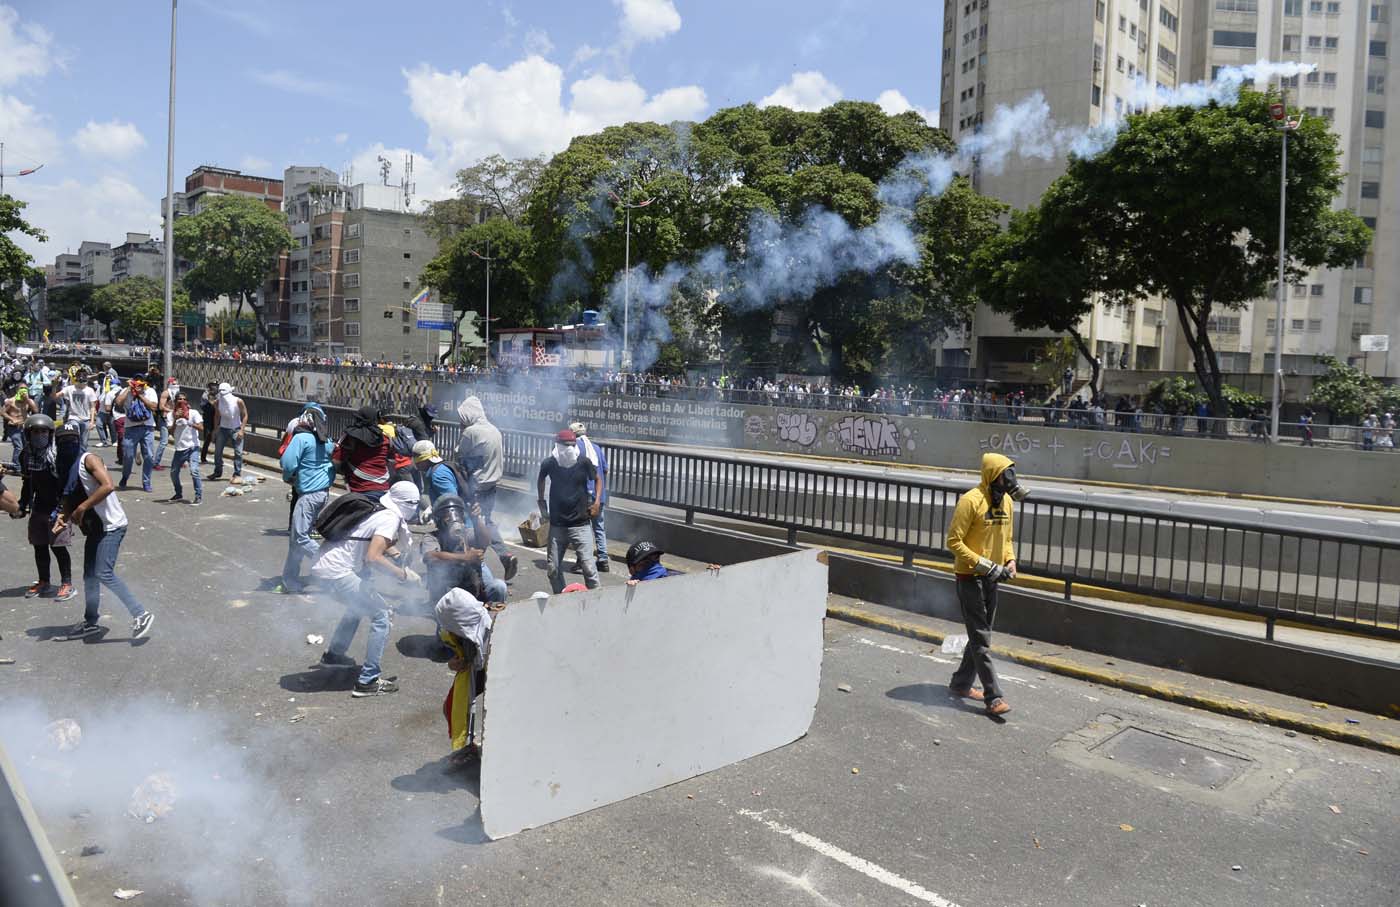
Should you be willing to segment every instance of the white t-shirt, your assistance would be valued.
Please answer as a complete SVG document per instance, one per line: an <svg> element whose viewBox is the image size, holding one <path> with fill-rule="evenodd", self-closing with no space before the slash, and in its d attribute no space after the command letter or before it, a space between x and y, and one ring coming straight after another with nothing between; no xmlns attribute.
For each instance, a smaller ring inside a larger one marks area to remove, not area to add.
<svg viewBox="0 0 1400 907"><path fill-rule="evenodd" d="M197 429L203 426L203 417L197 409L191 408L187 419L175 419L172 434L175 451L193 450L200 445L200 435Z"/></svg>
<svg viewBox="0 0 1400 907"><path fill-rule="evenodd" d="M64 389L63 394L67 402L67 420L87 422L91 421L93 413L93 407L99 397L95 390L85 385L72 385Z"/></svg>
<svg viewBox="0 0 1400 907"><path fill-rule="evenodd" d="M102 521L104 530L109 532L127 525L128 521L115 490L97 503L93 509L97 516ZM85 453L80 459L79 478L86 495L90 496L97 487L97 481L87 468L87 458L96 454Z"/></svg>
<svg viewBox="0 0 1400 907"><path fill-rule="evenodd" d="M219 396L217 404L219 419L219 428L234 431L242 426L242 418L240 410L240 399L231 393Z"/></svg>
<svg viewBox="0 0 1400 907"><path fill-rule="evenodd" d="M116 396L118 392L115 386L109 388L101 395L100 402L100 409L105 412L110 412Z"/></svg>
<svg viewBox="0 0 1400 907"><path fill-rule="evenodd" d="M391 545L397 543L401 550L406 551L410 542L406 524L398 514L387 509L380 509L364 519L354 527L347 537L333 543L323 546L311 572L317 579L334 580L359 572L362 568L370 539L376 536L388 539Z"/></svg>
<svg viewBox="0 0 1400 907"><path fill-rule="evenodd" d="M154 414L158 407L158 397L152 388L146 387L141 396L151 414L144 420L134 420L129 413L132 394L128 393L126 400L127 405L126 426L155 426Z"/></svg>

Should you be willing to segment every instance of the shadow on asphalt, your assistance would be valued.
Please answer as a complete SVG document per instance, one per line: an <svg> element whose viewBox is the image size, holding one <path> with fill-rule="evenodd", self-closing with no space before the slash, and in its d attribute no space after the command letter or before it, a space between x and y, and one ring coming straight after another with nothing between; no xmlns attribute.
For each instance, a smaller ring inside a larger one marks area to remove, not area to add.
<svg viewBox="0 0 1400 907"><path fill-rule="evenodd" d="M345 692L354 688L358 675L358 667L329 667L317 665L306 671L284 675L280 679L279 683L282 689L291 692L309 693L322 692Z"/></svg>
<svg viewBox="0 0 1400 907"><path fill-rule="evenodd" d="M290 534L289 530L283 529L262 528L262 535L266 537L288 537Z"/></svg>
<svg viewBox="0 0 1400 907"><path fill-rule="evenodd" d="M411 774L401 775L391 780L391 787L398 791L410 793L426 793L449 794L464 790L479 797L480 781L480 761L473 761L463 765L454 764L449 755L439 759L428 762Z"/></svg>
<svg viewBox="0 0 1400 907"><path fill-rule="evenodd" d="M934 683L920 683L896 687L886 692L888 698L927 706L943 708L980 715L987 715L984 707L973 702L953 695L946 685ZM986 716L1000 723L1005 723L1001 716Z"/></svg>
<svg viewBox="0 0 1400 907"><path fill-rule="evenodd" d="M423 658L439 664L446 663L450 658L450 650L433 635L423 634L401 636L396 643L396 648L400 655L409 658Z"/></svg>

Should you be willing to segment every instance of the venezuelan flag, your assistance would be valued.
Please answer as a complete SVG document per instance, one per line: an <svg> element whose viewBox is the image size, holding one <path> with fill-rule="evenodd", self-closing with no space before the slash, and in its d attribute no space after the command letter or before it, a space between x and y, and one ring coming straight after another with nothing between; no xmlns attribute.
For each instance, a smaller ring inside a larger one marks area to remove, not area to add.
<svg viewBox="0 0 1400 907"><path fill-rule="evenodd" d="M424 288L410 301L410 306L415 309L419 306L420 303L425 303L430 300L431 292L430 288Z"/></svg>

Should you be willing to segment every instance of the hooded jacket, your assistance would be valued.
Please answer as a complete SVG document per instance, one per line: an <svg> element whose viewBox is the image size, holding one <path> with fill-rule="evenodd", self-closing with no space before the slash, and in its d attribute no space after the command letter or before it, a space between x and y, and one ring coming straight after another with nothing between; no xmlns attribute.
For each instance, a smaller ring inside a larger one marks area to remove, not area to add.
<svg viewBox="0 0 1400 907"><path fill-rule="evenodd" d="M479 491L489 491L497 485L503 476L503 442L501 433L487 418L481 402L476 396L467 396L456 410L463 427L462 435L457 450L457 460L472 473Z"/></svg>
<svg viewBox="0 0 1400 907"><path fill-rule="evenodd" d="M983 455L981 463L981 484L962 495L955 509L947 534L947 547L955 554L955 573L960 576L974 576L979 559L984 557L998 564L1004 565L1015 558L1012 539L1014 502L1009 494L1002 495L1000 509L993 510L990 485L1006 469L1014 465L1012 460L1002 454L988 453Z"/></svg>

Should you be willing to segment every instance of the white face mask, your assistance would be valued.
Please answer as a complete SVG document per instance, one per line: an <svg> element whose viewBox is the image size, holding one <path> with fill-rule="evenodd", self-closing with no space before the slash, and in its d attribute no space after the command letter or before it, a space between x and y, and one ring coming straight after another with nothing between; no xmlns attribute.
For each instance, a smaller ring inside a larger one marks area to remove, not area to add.
<svg viewBox="0 0 1400 907"><path fill-rule="evenodd" d="M576 447L571 445L556 444L554 452L555 458L560 465L565 468L570 468L578 462L578 451Z"/></svg>

